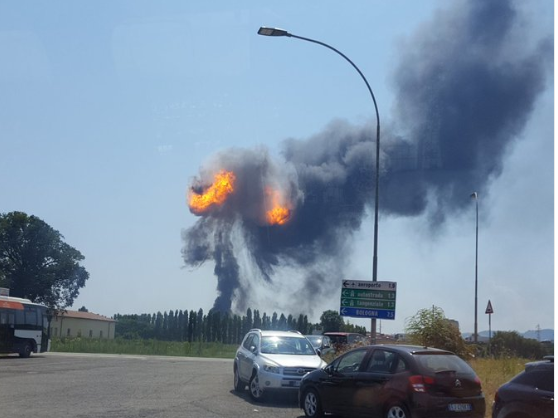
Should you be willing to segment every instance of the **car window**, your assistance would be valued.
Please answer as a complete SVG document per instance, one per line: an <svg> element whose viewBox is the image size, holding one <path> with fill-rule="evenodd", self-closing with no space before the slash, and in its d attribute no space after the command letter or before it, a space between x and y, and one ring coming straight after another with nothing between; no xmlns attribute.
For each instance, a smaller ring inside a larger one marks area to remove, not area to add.
<svg viewBox="0 0 558 418"><path fill-rule="evenodd" d="M328 336L333 344L346 344L347 342L347 337L344 335L330 335L332 336Z"/></svg>
<svg viewBox="0 0 558 418"><path fill-rule="evenodd" d="M260 336L258 334L254 334L251 344L252 347L254 347L258 348L259 346L260 340Z"/></svg>
<svg viewBox="0 0 558 418"><path fill-rule="evenodd" d="M243 346L245 348L248 350L250 350L251 345L253 345L252 343L254 336L254 334L250 334L245 340Z"/></svg>
<svg viewBox="0 0 558 418"><path fill-rule="evenodd" d="M366 341L364 337L362 335L358 334L352 334L348 336L348 340L350 344L355 344L362 343Z"/></svg>
<svg viewBox="0 0 558 418"><path fill-rule="evenodd" d="M340 358L337 362L333 367L334 371L341 373L345 373L354 372L358 371L363 360L368 350L363 349L350 352Z"/></svg>
<svg viewBox="0 0 558 418"><path fill-rule="evenodd" d="M520 384L534 388L549 391L554 391L554 380L553 371L550 370L546 371L539 371L523 372L516 376L513 380L514 383Z"/></svg>
<svg viewBox="0 0 558 418"><path fill-rule="evenodd" d="M368 372L379 373L387 373L392 371L392 367L395 365L395 361L398 357L395 353L381 349L375 349L369 361L366 369Z"/></svg>
<svg viewBox="0 0 558 418"><path fill-rule="evenodd" d="M398 355L395 361L395 367L393 368L393 372L396 373L402 372L410 369L409 368L409 367L405 360L399 356Z"/></svg>
<svg viewBox="0 0 558 418"><path fill-rule="evenodd" d="M309 340L314 347L320 347L322 343L322 337L320 336L307 336L306 338Z"/></svg>
<svg viewBox="0 0 558 418"><path fill-rule="evenodd" d="M452 354L427 354L419 353L414 355L414 357L421 366L429 372L436 373L452 371L463 373L474 373L470 366L463 360L457 356Z"/></svg>

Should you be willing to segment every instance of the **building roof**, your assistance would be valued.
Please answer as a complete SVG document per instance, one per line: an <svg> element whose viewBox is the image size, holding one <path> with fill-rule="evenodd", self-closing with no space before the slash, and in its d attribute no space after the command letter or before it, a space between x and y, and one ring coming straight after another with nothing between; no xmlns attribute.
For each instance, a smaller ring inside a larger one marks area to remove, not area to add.
<svg viewBox="0 0 558 418"><path fill-rule="evenodd" d="M115 320L101 315L90 312L85 312L77 311L68 310L59 313L58 316L64 318L62 317L82 319L95 320L107 322L116 322Z"/></svg>

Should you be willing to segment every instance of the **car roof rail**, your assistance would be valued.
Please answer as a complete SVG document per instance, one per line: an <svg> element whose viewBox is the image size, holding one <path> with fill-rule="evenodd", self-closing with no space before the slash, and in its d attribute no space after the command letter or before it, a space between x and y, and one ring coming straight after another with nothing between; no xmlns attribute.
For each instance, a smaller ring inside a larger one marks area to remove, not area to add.
<svg viewBox="0 0 558 418"><path fill-rule="evenodd" d="M288 332L296 333L302 335L303 335L300 331L296 330L288 330Z"/></svg>
<svg viewBox="0 0 558 418"><path fill-rule="evenodd" d="M257 328L253 328L251 329L247 332L257 331L261 331L261 329Z"/></svg>
<svg viewBox="0 0 558 418"><path fill-rule="evenodd" d="M547 355L549 356L544 356L543 358L544 360L548 360L553 363L554 361L554 356L552 355Z"/></svg>

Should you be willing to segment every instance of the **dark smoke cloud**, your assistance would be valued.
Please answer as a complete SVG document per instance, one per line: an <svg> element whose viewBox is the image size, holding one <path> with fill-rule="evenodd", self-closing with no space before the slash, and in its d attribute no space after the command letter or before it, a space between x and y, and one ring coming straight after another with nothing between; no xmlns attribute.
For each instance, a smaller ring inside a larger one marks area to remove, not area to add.
<svg viewBox="0 0 558 418"><path fill-rule="evenodd" d="M525 124L545 83L545 76L553 57L552 37L529 49L516 47L513 41L517 28L518 15L509 2L479 0L452 4L455 8L437 14L434 20L420 30L400 52L402 58L393 76L397 100L390 131L382 132L380 208L383 213L395 216L416 216L427 212L433 228L441 225L447 216L461 209L472 191L484 192L490 180L501 173L505 153ZM301 273L301 294L317 296L339 285L354 233L359 229L368 209L373 205L374 159L373 126L355 127L341 121L334 121L322 132L306 140L291 139L284 142L282 163L273 162L265 149L251 150L234 149L218 155L202 171L194 183L194 188L210 184L214 173L222 168L236 172L238 189L223 206L201 217L193 227L183 232L184 242L183 255L186 265L196 266L209 259L214 260L219 294L213 308L223 311L246 309L250 294L249 283L254 275L271 284L278 267L293 266ZM266 184L280 188L293 204L292 219L284 226L267 226L263 218ZM239 265L238 256L242 250L248 255L248 267ZM300 301L293 293L290 309Z"/></svg>
<svg viewBox="0 0 558 418"><path fill-rule="evenodd" d="M440 12L434 21L424 28L405 46L401 62L394 75L397 101L396 116L397 125L406 131L410 145L394 142L387 151L391 150L391 173L384 180L382 208L403 215L419 214L425 210L427 192L433 193L437 209L430 215L433 223L443 222L445 216L463 207L463 197L475 190L483 193L491 177L499 175L502 170L503 157L510 144L525 125L538 95L544 89L546 72L553 57L552 38L548 38L528 50L514 44L516 25L519 19L510 1L474 1L460 3L451 11ZM415 157L403 162L410 149ZM410 167L413 174L407 172Z"/></svg>

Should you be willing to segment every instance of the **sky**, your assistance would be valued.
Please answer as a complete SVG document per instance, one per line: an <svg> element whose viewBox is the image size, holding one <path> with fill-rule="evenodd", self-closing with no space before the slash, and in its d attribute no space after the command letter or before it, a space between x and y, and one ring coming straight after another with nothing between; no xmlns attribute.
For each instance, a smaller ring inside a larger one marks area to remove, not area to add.
<svg viewBox="0 0 558 418"><path fill-rule="evenodd" d="M474 330L476 203L478 207L478 330L488 330L489 317L484 312L489 299L493 307L491 330L526 330L554 328L554 74L553 65L554 12L552 0L498 2L425 0L332 2L311 0L304 2L159 2L135 1L93 2L0 2L0 214L19 210L39 217L61 233L66 242L82 252L90 277L72 306L105 315L208 309L221 302L242 314L247 306L264 313L306 314L315 323L325 309L339 310L342 279L372 280L374 196L369 183L374 176L376 121L374 103L361 77L342 57L319 45L293 38L257 36L259 26L278 27L335 47L355 63L368 80L379 108L381 135L378 247L378 280L397 282L396 319L379 321L383 333L403 333L406 321L419 310L437 305L467 333ZM242 190L262 189L263 179L278 185L290 199L292 219L285 228L264 226L248 214L261 193L240 195L223 210L201 215L190 212L187 199L193 185L204 191L220 166L235 167ZM314 207L316 190L321 203L332 197L332 208ZM370 320L346 317L347 322L370 327ZM227 262L237 267L232 277Z"/></svg>

